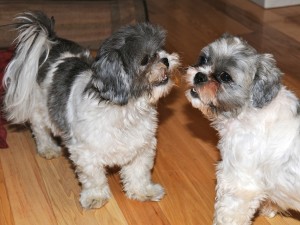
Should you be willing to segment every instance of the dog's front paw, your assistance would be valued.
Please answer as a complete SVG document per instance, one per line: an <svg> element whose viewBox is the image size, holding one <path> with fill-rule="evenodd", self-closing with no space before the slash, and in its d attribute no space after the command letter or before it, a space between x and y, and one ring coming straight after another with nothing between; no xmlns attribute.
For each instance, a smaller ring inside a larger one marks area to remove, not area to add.
<svg viewBox="0 0 300 225"><path fill-rule="evenodd" d="M157 184L148 184L143 190L133 191L126 191L126 195L131 199L137 200L140 201L158 201L162 199L165 193L164 189L161 185Z"/></svg>
<svg viewBox="0 0 300 225"><path fill-rule="evenodd" d="M42 149L38 149L38 152L40 156L47 159L51 159L56 158L62 155L62 152L61 147L60 147L56 146L58 147L45 148L41 150Z"/></svg>
<svg viewBox="0 0 300 225"><path fill-rule="evenodd" d="M93 190L86 189L81 192L80 198L80 202L83 208L87 209L100 208L105 205L108 201L110 196L108 195L110 194L103 194L102 192Z"/></svg>

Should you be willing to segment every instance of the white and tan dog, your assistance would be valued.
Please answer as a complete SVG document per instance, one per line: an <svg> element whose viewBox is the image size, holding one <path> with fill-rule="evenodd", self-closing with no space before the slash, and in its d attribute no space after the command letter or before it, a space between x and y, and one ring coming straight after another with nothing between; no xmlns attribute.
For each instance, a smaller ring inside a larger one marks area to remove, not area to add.
<svg viewBox="0 0 300 225"><path fill-rule="evenodd" d="M198 108L212 122L212 126L217 130L220 136L220 140L218 145L222 158L217 167L217 180L214 225L249 225L256 211L260 208L262 214L271 217L275 216L277 211L292 209L300 211L300 106L298 98L280 82L282 73L276 66L272 54L260 54L240 38L229 35L224 35L203 49L196 65L188 68L187 73L187 79L191 89L186 92L187 97L194 107Z"/></svg>
<svg viewBox="0 0 300 225"><path fill-rule="evenodd" d="M59 156L62 148L56 144L52 138L51 134L61 136L70 153L70 158L74 163L82 189L80 199L81 205L85 208L99 208L107 202L110 196L110 191L107 181L105 167L117 165L121 167L121 176L125 192L129 198L143 201L147 200L158 201L164 196L164 189L158 184L152 182L151 176L156 150L156 143L157 115L156 104L158 100L169 92L173 84L170 76L179 63L177 54L169 54L162 50L165 39L165 31L159 27L145 23L123 27L106 40L99 48L96 58L92 58L88 50L71 41L60 38L53 32L54 20L49 18L43 12L27 12L18 16L15 25L19 33L16 54L6 69L4 84L6 88L5 107L8 119L15 123L30 122L37 146L37 150L40 155L48 159Z"/></svg>

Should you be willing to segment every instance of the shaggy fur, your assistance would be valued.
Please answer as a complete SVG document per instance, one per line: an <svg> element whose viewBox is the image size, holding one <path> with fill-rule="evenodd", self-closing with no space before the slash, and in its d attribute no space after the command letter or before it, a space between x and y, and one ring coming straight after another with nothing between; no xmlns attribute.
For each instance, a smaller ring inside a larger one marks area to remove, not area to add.
<svg viewBox="0 0 300 225"><path fill-rule="evenodd" d="M217 180L214 225L249 225L256 211L260 208L262 214L271 217L275 216L278 210L285 210L290 209L300 210L300 107L298 98L290 91L280 83L281 74L271 54L260 54L240 38L229 35L225 35L203 49L196 65L188 68L187 73L187 80L191 88L186 93L188 99L194 107L199 108L207 118L212 121L212 125L218 132L220 136L219 147L222 159L217 166Z"/></svg>
<svg viewBox="0 0 300 225"><path fill-rule="evenodd" d="M105 173L105 167L117 165L122 167L120 173L126 194L129 198L143 201L147 200L158 201L164 196L164 189L158 184L153 183L151 179L151 171L153 167L156 149L157 110L155 105L158 100L169 92L173 84L170 78L174 70L179 64L178 54L169 54L162 50L165 38L165 31L159 27L144 23L123 27L104 42L98 51L96 58L92 58L88 50L71 41L60 38L54 32L54 20L48 18L43 12L27 12L17 16L15 25L19 33L16 54L6 69L4 84L6 88L5 103L5 109L8 119L15 123L30 122L37 146L37 150L40 155L48 159L61 155L61 147L54 142L51 135L60 135L69 151L71 159L74 163L82 189L80 196L81 205L85 208L99 208L107 202L110 196L110 192Z"/></svg>

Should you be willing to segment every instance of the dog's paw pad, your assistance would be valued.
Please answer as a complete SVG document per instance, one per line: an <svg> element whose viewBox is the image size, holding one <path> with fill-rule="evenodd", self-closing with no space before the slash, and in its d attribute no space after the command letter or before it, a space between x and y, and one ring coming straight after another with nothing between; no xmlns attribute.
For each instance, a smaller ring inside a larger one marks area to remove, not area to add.
<svg viewBox="0 0 300 225"><path fill-rule="evenodd" d="M100 208L105 205L108 201L108 199L96 198L89 198L91 199L86 199L83 201L81 201L81 204L83 208L90 209Z"/></svg>
<svg viewBox="0 0 300 225"><path fill-rule="evenodd" d="M165 194L164 188L161 185L157 184L152 184L150 188L149 187L147 191L148 195L149 196L147 196L149 200L154 201L158 201L162 199Z"/></svg>
<svg viewBox="0 0 300 225"><path fill-rule="evenodd" d="M149 184L143 191L137 192L127 192L127 196L131 199L134 199L140 201L158 201L162 199L165 193L165 192L162 186L158 184Z"/></svg>
<svg viewBox="0 0 300 225"><path fill-rule="evenodd" d="M82 191L80 195L80 202L83 208L88 209L95 209L100 208L106 204L108 202L110 194L109 193L109 189L105 191L99 191L96 189L86 189Z"/></svg>
<svg viewBox="0 0 300 225"><path fill-rule="evenodd" d="M54 149L52 148L46 148L48 149L44 149L41 151L39 150L38 152L40 156L47 159L51 159L56 158L62 155L62 153L61 148Z"/></svg>
<svg viewBox="0 0 300 225"><path fill-rule="evenodd" d="M91 209L100 208L105 205L108 201L108 199L106 198L102 198L98 196L81 196L80 201L81 204L83 208L87 209Z"/></svg>

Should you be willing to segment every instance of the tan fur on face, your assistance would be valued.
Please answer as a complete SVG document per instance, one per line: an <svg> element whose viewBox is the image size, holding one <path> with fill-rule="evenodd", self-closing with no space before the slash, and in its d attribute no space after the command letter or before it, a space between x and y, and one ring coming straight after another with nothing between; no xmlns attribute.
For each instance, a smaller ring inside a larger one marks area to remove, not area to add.
<svg viewBox="0 0 300 225"><path fill-rule="evenodd" d="M212 81L208 81L208 83L196 89L199 89L199 94L202 101L205 104L215 103L216 101L216 96L219 86L220 85L216 82L211 80Z"/></svg>
<svg viewBox="0 0 300 225"><path fill-rule="evenodd" d="M151 71L147 74L149 77L149 82L152 84L158 83L163 80L164 76L169 75L167 69L166 65L165 65L161 62L154 64L151 69Z"/></svg>

